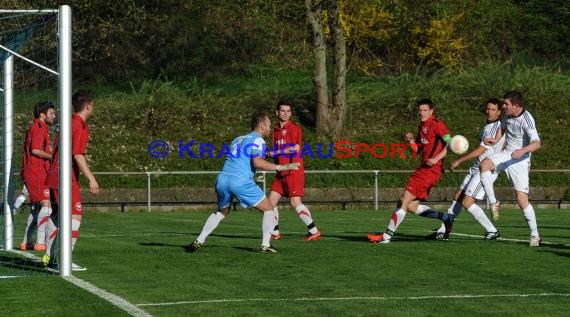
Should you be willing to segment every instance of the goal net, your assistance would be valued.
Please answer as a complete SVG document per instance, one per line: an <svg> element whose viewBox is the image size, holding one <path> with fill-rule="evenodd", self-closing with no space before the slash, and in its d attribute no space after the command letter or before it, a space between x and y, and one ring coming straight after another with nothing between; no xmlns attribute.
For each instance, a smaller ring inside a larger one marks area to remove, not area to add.
<svg viewBox="0 0 570 317"><path fill-rule="evenodd" d="M37 113L38 105L47 103L53 104L57 110L57 123L47 126L52 144L59 132L60 142L60 200L61 204L59 218L58 254L51 254L59 259L59 273L64 276L71 275L71 194L70 190L71 168L70 120L71 112L71 9L67 6L62 6L57 9L27 10L0 9L0 61L2 65L2 78L0 88L1 113L3 122L1 127L2 139L2 188L3 192L1 209L2 237L0 248L0 278L28 276L35 273L44 274L45 270L40 260L44 252L41 248L35 249L38 207L31 203L21 177L23 156L26 134Z"/></svg>

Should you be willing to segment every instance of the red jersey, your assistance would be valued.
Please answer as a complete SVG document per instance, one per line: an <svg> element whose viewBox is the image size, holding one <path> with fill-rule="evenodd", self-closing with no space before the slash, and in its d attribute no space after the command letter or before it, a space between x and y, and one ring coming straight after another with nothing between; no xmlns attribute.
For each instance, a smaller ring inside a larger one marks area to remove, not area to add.
<svg viewBox="0 0 570 317"><path fill-rule="evenodd" d="M87 147L89 133L87 124L79 115L75 114L72 117L72 155L82 154L85 155ZM59 143L59 138L56 138L54 159L50 168L48 179L48 184L50 188L59 188L59 151L58 147ZM72 183L77 186L80 172L79 167L72 158Z"/></svg>
<svg viewBox="0 0 570 317"><path fill-rule="evenodd" d="M433 115L427 120L419 124L419 133L417 137L416 142L421 144L421 166L426 166L425 162L429 159L434 157L442 151L445 148L446 144L442 137L450 133L444 122L436 119ZM433 167L438 167L442 168L443 163L443 159L437 162Z"/></svg>
<svg viewBox="0 0 570 317"><path fill-rule="evenodd" d="M272 138L273 150L277 150L275 158L276 164L282 165L292 163L300 163L299 170L283 171L277 172L281 175L287 175L300 173L304 173L304 168L302 156L302 128L291 121L287 121L283 127L279 124L274 127ZM294 146L299 144L299 151L295 154L283 154L283 149Z"/></svg>
<svg viewBox="0 0 570 317"><path fill-rule="evenodd" d="M31 179L45 179L50 166L50 160L42 158L32 154L32 150L42 150L48 153L52 153L48 125L43 121L39 119L34 119L27 132L25 142L23 157L22 172L21 174L24 181L27 181Z"/></svg>

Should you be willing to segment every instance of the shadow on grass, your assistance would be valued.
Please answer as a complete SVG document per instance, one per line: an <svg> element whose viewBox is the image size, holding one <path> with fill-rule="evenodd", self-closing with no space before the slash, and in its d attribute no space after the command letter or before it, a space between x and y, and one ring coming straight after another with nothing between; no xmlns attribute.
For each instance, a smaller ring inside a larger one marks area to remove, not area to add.
<svg viewBox="0 0 570 317"><path fill-rule="evenodd" d="M259 253L259 249L247 247L237 246L233 247L233 248L238 250L250 252Z"/></svg>
<svg viewBox="0 0 570 317"><path fill-rule="evenodd" d="M540 246L546 248L550 248L562 250L570 250L570 246L566 244L554 243L544 243Z"/></svg>
<svg viewBox="0 0 570 317"><path fill-rule="evenodd" d="M52 275L53 273L46 271L42 264L37 261L19 256L6 253L0 253L0 266L11 269L26 271L46 273L47 274Z"/></svg>
<svg viewBox="0 0 570 317"><path fill-rule="evenodd" d="M553 251L545 251L551 253L552 253L552 254L564 257L570 258L570 253L565 252Z"/></svg>
<svg viewBox="0 0 570 317"><path fill-rule="evenodd" d="M330 237L339 238L337 239L358 242L365 242L369 243L366 233L361 233L357 235L345 235L347 234L339 235L329 235L323 236L323 239ZM392 241L405 242L431 241L434 241L425 238L425 236L417 235L397 234L392 237Z"/></svg>

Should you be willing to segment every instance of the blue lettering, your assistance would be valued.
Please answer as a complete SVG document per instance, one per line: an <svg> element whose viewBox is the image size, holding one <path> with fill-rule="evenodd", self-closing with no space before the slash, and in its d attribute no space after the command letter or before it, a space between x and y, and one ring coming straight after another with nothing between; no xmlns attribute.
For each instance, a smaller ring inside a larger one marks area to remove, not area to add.
<svg viewBox="0 0 570 317"><path fill-rule="evenodd" d="M257 144L253 143L248 143L250 144L246 144L243 148L243 151L246 156L247 157L251 159L259 156L258 151L251 150L250 148L255 147L253 148L258 149L259 147Z"/></svg>
<svg viewBox="0 0 570 317"><path fill-rule="evenodd" d="M192 158L197 158L195 154L190 148L190 147L196 143L196 140L192 140L186 144L185 145L183 140L179 140L178 157L179 158L184 158L184 153L186 153Z"/></svg>
<svg viewBox="0 0 570 317"><path fill-rule="evenodd" d="M304 155L308 155L312 158L315 158L315 156L310 146L311 145L307 143L303 145L303 148L302 148L300 157L302 158L306 156Z"/></svg>
<svg viewBox="0 0 570 317"><path fill-rule="evenodd" d="M223 158L223 156L227 155L232 156L232 154L229 147L226 143L223 143L220 150L217 155L216 158Z"/></svg>
<svg viewBox="0 0 570 317"><path fill-rule="evenodd" d="M209 158L214 158L215 154L214 156L213 152L215 148L215 147L213 144L209 143L201 143L200 146L200 158L204 158L207 153Z"/></svg>
<svg viewBox="0 0 570 317"><path fill-rule="evenodd" d="M332 143L329 143L328 146L329 153L327 154L326 155L321 152L322 146L321 142L320 144L319 142L317 145L317 154L319 158L331 158L333 154L333 147Z"/></svg>
<svg viewBox="0 0 570 317"><path fill-rule="evenodd" d="M285 153L285 149L289 147L295 147L295 144L286 143L285 145L284 143L279 151L279 155L280 155L287 158L292 158L296 156L297 154L297 152L293 150L292 149L289 153Z"/></svg>
<svg viewBox="0 0 570 317"><path fill-rule="evenodd" d="M278 148L277 144L273 144L273 147L270 148L266 147L265 152L265 157L269 156L266 154L271 153L272 157L276 157L277 156L279 151Z"/></svg>
<svg viewBox="0 0 570 317"><path fill-rule="evenodd" d="M261 147L261 151L260 156L263 158L267 157L266 156L267 149L267 145L265 144L264 143Z"/></svg>

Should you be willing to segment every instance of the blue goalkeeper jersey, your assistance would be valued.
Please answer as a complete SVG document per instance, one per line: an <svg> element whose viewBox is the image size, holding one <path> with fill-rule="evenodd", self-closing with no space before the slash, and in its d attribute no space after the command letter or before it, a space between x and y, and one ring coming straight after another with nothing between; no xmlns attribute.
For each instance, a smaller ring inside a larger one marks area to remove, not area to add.
<svg viewBox="0 0 570 317"><path fill-rule="evenodd" d="M226 157L221 173L234 176L248 180L252 179L256 170L253 164L253 158L259 156L264 157L265 153L266 144L263 138L256 132L252 130L249 134L237 137L232 142L230 146L229 152Z"/></svg>

